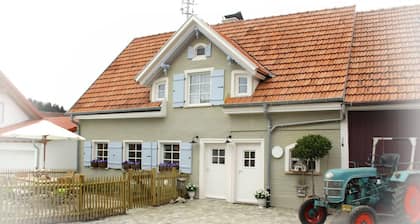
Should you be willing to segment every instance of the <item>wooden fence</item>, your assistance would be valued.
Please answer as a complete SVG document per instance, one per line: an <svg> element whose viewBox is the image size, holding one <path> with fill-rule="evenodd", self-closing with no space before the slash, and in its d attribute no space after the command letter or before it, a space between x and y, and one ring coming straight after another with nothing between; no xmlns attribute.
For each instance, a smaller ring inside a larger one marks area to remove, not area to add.
<svg viewBox="0 0 420 224"><path fill-rule="evenodd" d="M177 187L177 179L179 175L176 170L162 172L158 173L155 169L151 171L130 171L121 176L111 177L106 177L86 178L82 175L73 174L73 177L57 177L56 179L42 180L32 179L28 181L27 177L23 178L17 177L6 184L0 182L0 223L51 223L75 221L84 221L97 219L115 215L125 214L128 208L135 208L149 206L155 206L165 204L178 196Z"/></svg>

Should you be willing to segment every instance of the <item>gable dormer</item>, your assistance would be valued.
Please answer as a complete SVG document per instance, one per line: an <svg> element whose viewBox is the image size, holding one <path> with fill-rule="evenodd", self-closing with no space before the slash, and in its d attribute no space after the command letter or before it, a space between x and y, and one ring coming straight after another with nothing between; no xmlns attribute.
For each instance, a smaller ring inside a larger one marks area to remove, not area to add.
<svg viewBox="0 0 420 224"><path fill-rule="evenodd" d="M223 104L225 97L240 97L252 95L253 91L260 80L265 79L268 72L266 71L233 41L228 39L217 32L196 17L191 17L164 45L154 57L137 76L135 80L142 84L151 87L151 101L153 102L166 100L171 101L174 107L192 106L201 105L218 105Z"/></svg>

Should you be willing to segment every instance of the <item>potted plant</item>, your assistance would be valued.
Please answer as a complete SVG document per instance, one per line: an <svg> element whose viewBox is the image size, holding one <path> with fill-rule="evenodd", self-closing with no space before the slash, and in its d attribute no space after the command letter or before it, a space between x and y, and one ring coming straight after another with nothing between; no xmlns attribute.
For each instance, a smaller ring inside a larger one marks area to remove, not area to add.
<svg viewBox="0 0 420 224"><path fill-rule="evenodd" d="M122 163L122 168L125 170L131 169L130 168L129 160L128 162L127 160Z"/></svg>
<svg viewBox="0 0 420 224"><path fill-rule="evenodd" d="M101 168L107 168L107 161L105 160L98 160L97 164L98 162L98 167Z"/></svg>
<svg viewBox="0 0 420 224"><path fill-rule="evenodd" d="M331 142L326 137L319 135L307 135L297 140L297 143L292 151L292 156L301 160L307 168L306 169L311 171L312 187L312 196L316 195L315 194L315 187L314 176L315 164L316 160L320 159L327 155L332 146Z"/></svg>
<svg viewBox="0 0 420 224"><path fill-rule="evenodd" d="M256 191L254 195L257 200L257 203L259 208L263 208L266 204L266 199L270 197L270 193L266 190L260 189Z"/></svg>
<svg viewBox="0 0 420 224"><path fill-rule="evenodd" d="M173 169L171 168L174 168L179 169L179 165L178 163L164 162L165 163L160 163L159 166L159 171L169 171Z"/></svg>
<svg viewBox="0 0 420 224"><path fill-rule="evenodd" d="M96 168L98 167L98 160L91 160L90 165L91 163L91 167Z"/></svg>
<svg viewBox="0 0 420 224"><path fill-rule="evenodd" d="M190 200L193 200L195 195L196 190L197 192L198 187L195 185L191 183L189 183L186 185L186 189L188 193Z"/></svg>

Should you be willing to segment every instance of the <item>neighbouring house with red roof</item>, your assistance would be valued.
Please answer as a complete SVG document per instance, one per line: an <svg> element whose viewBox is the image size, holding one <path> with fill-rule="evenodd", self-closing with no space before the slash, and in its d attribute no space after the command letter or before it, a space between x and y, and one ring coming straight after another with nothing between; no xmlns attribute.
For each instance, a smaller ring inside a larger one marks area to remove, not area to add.
<svg viewBox="0 0 420 224"><path fill-rule="evenodd" d="M180 172L191 174L191 181L199 185L199 198L218 198L233 202L255 203L254 192L260 188L269 188L272 194L271 203L276 206L297 208L304 199L296 194L296 186L300 182L303 167L291 155L296 140L308 134L319 134L329 138L333 147L328 156L315 163L317 194L323 195L322 177L326 169L349 166L350 161L363 166L371 150L373 136L420 136L420 5L363 12L357 12L355 7L345 7L247 20L236 20L211 26L195 16L191 17L175 32L163 33L134 39L96 80L72 107L69 113L80 121L80 134L88 139L80 148L79 169L89 175L118 173L124 161L138 162L142 169L156 168L162 163L178 163ZM108 169L92 169L90 160L107 160ZM382 150L397 149L404 153L404 144L396 148L383 145Z"/></svg>
<svg viewBox="0 0 420 224"><path fill-rule="evenodd" d="M19 128L31 125L42 120L47 120L65 129L73 132L77 132L77 124L72 121L69 117L62 114L52 116L47 113L40 112L32 105L8 79L4 74L0 72L0 134ZM0 169L34 169L42 167L43 157L43 148L41 143L23 139L8 138L0 137ZM77 141L52 141L48 143L48 149L46 152L46 169L68 169L77 170Z"/></svg>

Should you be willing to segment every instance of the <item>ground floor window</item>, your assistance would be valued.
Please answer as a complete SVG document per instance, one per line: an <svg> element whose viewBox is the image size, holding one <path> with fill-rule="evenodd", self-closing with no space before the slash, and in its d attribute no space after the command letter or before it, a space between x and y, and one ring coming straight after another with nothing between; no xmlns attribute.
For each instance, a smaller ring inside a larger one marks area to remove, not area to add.
<svg viewBox="0 0 420 224"><path fill-rule="evenodd" d="M128 150L127 161L141 164L142 152L141 153L142 148L142 144L140 143L128 143L127 146Z"/></svg>
<svg viewBox="0 0 420 224"><path fill-rule="evenodd" d="M163 162L166 163L175 163L179 164L180 158L180 148L179 144L163 144Z"/></svg>
<svg viewBox="0 0 420 224"><path fill-rule="evenodd" d="M96 155L96 159L99 160L104 161L108 161L108 143L102 142L97 142L96 144L95 142Z"/></svg>

